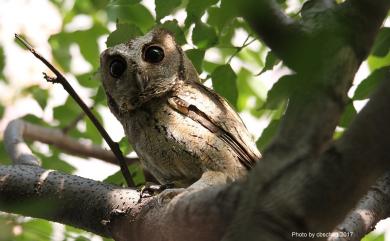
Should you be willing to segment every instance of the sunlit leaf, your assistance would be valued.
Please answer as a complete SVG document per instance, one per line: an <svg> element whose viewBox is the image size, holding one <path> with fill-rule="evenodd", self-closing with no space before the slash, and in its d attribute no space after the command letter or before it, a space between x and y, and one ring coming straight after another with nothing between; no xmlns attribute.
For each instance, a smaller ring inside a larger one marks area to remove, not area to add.
<svg viewBox="0 0 390 241"><path fill-rule="evenodd" d="M366 235L361 241L385 241L385 238L384 233L380 234L370 233Z"/></svg>
<svg viewBox="0 0 390 241"><path fill-rule="evenodd" d="M4 80L3 70L5 66L5 57L4 50L0 45L0 80L2 79Z"/></svg>
<svg viewBox="0 0 390 241"><path fill-rule="evenodd" d="M386 56L383 57L379 57L372 55L371 54L367 60L368 65L371 71L373 71L380 68L390 65L390 51Z"/></svg>
<svg viewBox="0 0 390 241"><path fill-rule="evenodd" d="M390 66L386 66L386 67L381 68L374 71L365 79L361 82L355 91L354 95L353 100L361 100L369 98L370 94L376 89L379 84L380 83L388 78L390 74Z"/></svg>
<svg viewBox="0 0 390 241"><path fill-rule="evenodd" d="M129 143L127 137L123 137L119 142L118 144L119 144L120 149L125 156L129 154L133 151L133 149L131 145Z"/></svg>
<svg viewBox="0 0 390 241"><path fill-rule="evenodd" d="M68 125L73 122L74 119L80 114L82 110L81 109L75 102L71 97L68 97L64 105L62 105L58 106L53 109L53 114L54 118L60 122L60 126L63 127Z"/></svg>
<svg viewBox="0 0 390 241"><path fill-rule="evenodd" d="M43 89L39 86L36 85L29 87L23 91L26 93L30 93L40 106L43 109L45 109L48 100L49 94L47 89Z"/></svg>
<svg viewBox="0 0 390 241"><path fill-rule="evenodd" d="M120 23L125 22L136 24L144 33L154 26L155 23L154 18L148 9L144 6L140 4L129 3L126 1L117 1L117 4L111 4L107 6L107 12L108 16L111 21L115 21L119 20Z"/></svg>
<svg viewBox="0 0 390 241"><path fill-rule="evenodd" d="M175 38L177 42L179 45L183 45L187 42L183 31L179 26L177 20L169 20L160 25L159 26L168 30L172 32L175 36Z"/></svg>
<svg viewBox="0 0 390 241"><path fill-rule="evenodd" d="M94 101L95 105L98 103L105 103L106 101L106 96L102 86L100 86L97 91L97 92L94 97Z"/></svg>
<svg viewBox="0 0 390 241"><path fill-rule="evenodd" d="M135 185L136 187L145 183L145 179L142 168L141 167L139 164L132 164L128 166L130 172ZM126 183L125 179L124 179L121 171L119 171L106 178L104 181L105 182L121 186L125 184Z"/></svg>
<svg viewBox="0 0 390 241"><path fill-rule="evenodd" d="M24 232L21 233L21 235L15 236L14 239L16 241L37 240L46 241L50 241L53 232L53 228L49 221L38 219L33 219L31 220L26 222L22 224L22 229L23 227Z"/></svg>
<svg viewBox="0 0 390 241"><path fill-rule="evenodd" d="M280 61L280 59L275 55L273 51L269 51L267 54L264 67L260 73L259 74L259 75L265 72L265 71L272 70L275 65L277 65Z"/></svg>
<svg viewBox="0 0 390 241"><path fill-rule="evenodd" d="M295 75L286 75L282 77L272 86L267 95L267 99L264 107L268 109L274 109L278 108L280 104L288 98L293 91L297 88L297 84L295 80Z"/></svg>
<svg viewBox="0 0 390 241"><path fill-rule="evenodd" d="M376 56L382 57L386 56L389 52L390 46L390 28L386 27L382 27L380 31L376 38L374 45L372 49L372 54Z"/></svg>
<svg viewBox="0 0 390 241"><path fill-rule="evenodd" d="M198 46L198 48L203 49L209 48L216 44L217 44L218 40L215 30L212 26L207 25L201 22L198 22L195 26L195 27L192 34L192 40L194 44Z"/></svg>
<svg viewBox="0 0 390 241"><path fill-rule="evenodd" d="M212 77L212 81L213 89L223 96L234 106L236 106L237 102L238 94L236 80L237 77L230 65L221 65L215 69L211 76Z"/></svg>
<svg viewBox="0 0 390 241"><path fill-rule="evenodd" d="M205 52L204 50L196 49L191 49L184 52L186 53L186 54L191 61L194 66L199 74L200 73L201 73L203 69L202 68L203 59L204 59Z"/></svg>
<svg viewBox="0 0 390 241"><path fill-rule="evenodd" d="M265 150L270 143L272 139L275 135L278 129L280 122L279 118L274 120L272 120L269 124L263 131L262 135L260 137L256 142L256 144L259 150Z"/></svg>
<svg viewBox="0 0 390 241"><path fill-rule="evenodd" d="M208 24L209 24L216 27L218 31L222 31L225 26L229 23L233 21L235 16L237 15L237 9L236 5L235 0L221 0L220 7L214 7L208 8L208 15L209 13Z"/></svg>
<svg viewBox="0 0 390 241"><path fill-rule="evenodd" d="M189 0L187 7L186 6L187 17L185 21L186 28L187 27L189 27L191 23L193 23L199 21L199 20L204 13L206 9L207 9L218 2L218 0Z"/></svg>
<svg viewBox="0 0 390 241"><path fill-rule="evenodd" d="M107 47L111 47L121 43L125 43L134 38L143 34L142 33L141 31L136 25L127 23L118 23L116 27L116 30L111 33L108 37L106 43Z"/></svg>
<svg viewBox="0 0 390 241"><path fill-rule="evenodd" d="M344 127L344 128L349 126L349 125L352 121L356 115L357 113L356 109L354 108L353 103L351 100L350 103L346 105L345 109L340 119L339 127Z"/></svg>
<svg viewBox="0 0 390 241"><path fill-rule="evenodd" d="M172 11L178 7L181 3L181 0L155 0L155 2L156 8L155 6L156 13L156 17L158 21L165 17L166 16L172 13Z"/></svg>

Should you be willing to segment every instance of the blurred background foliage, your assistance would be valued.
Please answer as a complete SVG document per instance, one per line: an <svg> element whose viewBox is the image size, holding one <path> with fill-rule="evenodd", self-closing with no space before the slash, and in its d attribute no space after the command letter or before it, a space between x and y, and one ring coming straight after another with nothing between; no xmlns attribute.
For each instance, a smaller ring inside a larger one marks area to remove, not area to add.
<svg viewBox="0 0 390 241"><path fill-rule="evenodd" d="M106 100L99 81L99 55L102 48L99 44L103 39L104 49L145 33L155 26L161 26L168 29L174 33L179 44L183 46L187 55L191 59L205 84L212 87L223 96L241 113L251 120L255 121L254 127L250 128L256 138L259 149L264 150L276 132L288 101L289 94L296 88L302 88L294 83L294 76L273 53L256 36L244 20L237 16L234 0L156 0L152 1L130 0L92 0L70 1L51 0L62 16L62 29L48 39L52 50L53 62L62 72L76 77L80 85L91 92L90 105L99 119L103 120L101 109L106 108ZM355 83L349 94L350 101L335 132L334 139L339 137L365 102L389 69L390 59L390 28L383 26L371 54L365 63L366 71ZM102 139L90 121L83 116L80 109L69 97L63 105L56 106L52 109L53 121L49 123L44 122L40 116L30 114L22 117L26 120L40 125L61 128L72 137L84 139L96 144L102 144ZM46 221L5 214L0 216L0 241L17 240L52 240L56 227ZM73 173L76 168L65 159L60 150L51 147L48 151L36 145L31 145L35 154L43 161L43 167ZM31 95L42 109L49 108L48 101L51 97L49 91L33 84L19 91L21 96ZM60 239L53 240L99 240L99 238L81 230L66 226ZM77 45L81 55L90 66L89 70L82 73L73 73L71 66L72 60L71 47ZM293 18L299 17L299 10L305 1L301 0L278 0L279 5ZM69 26L80 16L89 18L91 25L84 29L70 30ZM137 184L145 182L142 171L138 165L131 165L130 169ZM5 59L4 48L0 45L0 81L7 85L7 77L3 73ZM109 177L104 181L120 185L124 182L119 172ZM0 141L0 164L10 164L9 160ZM133 150L123 137L119 144L126 155ZM384 240L384 236L371 234L366 237L365 241ZM0 102L0 117L8 106ZM324 43L318 43L319 48Z"/></svg>

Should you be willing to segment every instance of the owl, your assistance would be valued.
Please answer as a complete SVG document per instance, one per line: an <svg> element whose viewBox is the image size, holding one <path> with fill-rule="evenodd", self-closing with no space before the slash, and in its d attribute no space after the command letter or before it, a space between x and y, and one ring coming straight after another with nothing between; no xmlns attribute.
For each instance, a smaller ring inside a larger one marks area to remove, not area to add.
<svg viewBox="0 0 390 241"><path fill-rule="evenodd" d="M175 40L174 35L165 29L157 28L144 35L107 49L100 56L102 84L106 94L110 110L122 124L125 133L129 141L138 155L143 166L162 184L172 184L176 187L202 187L230 182L240 179L254 166L261 156L245 126L239 116L224 98L211 89L206 87L201 83L196 70L189 59Z"/></svg>

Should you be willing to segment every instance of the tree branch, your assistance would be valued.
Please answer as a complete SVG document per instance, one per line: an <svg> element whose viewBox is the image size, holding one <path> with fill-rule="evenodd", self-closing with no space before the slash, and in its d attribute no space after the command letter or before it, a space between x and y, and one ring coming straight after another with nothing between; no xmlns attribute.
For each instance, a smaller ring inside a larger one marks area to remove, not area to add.
<svg viewBox="0 0 390 241"><path fill-rule="evenodd" d="M139 203L139 192L129 189L123 189L117 186L110 185L79 177L60 173L52 170L46 170L36 166L18 165L0 166L0 207L1 211L21 214L25 216L30 216L45 219L70 225L90 231L100 235L112 237L109 224L111 220L119 216L123 216L127 212L132 213L131 208L135 206L140 208L147 204L150 199L146 198Z"/></svg>
<svg viewBox="0 0 390 241"><path fill-rule="evenodd" d="M66 224L84 229L103 236L112 237L117 241L140 240L152 240L156 241L170 240L212 241L220 240L227 226L239 198L240 188L233 186L226 187L218 186L202 190L185 191L172 199L166 198L161 199L160 196L139 198L139 192L130 189L126 189L79 177L60 173L56 171L45 170L40 167L21 165L13 166L0 166L0 210L49 220Z"/></svg>
<svg viewBox="0 0 390 241"><path fill-rule="evenodd" d="M239 8L245 19L249 24L262 39L279 57L285 61L287 65L294 68L297 63L295 62L296 56L302 56L301 49L306 41L307 37L301 25L296 21L285 15L280 9L274 0L248 0L237 2Z"/></svg>
<svg viewBox="0 0 390 241"><path fill-rule="evenodd" d="M5 129L4 138L5 147L8 153L15 164L27 164L24 158L29 157L29 159L36 159L24 142L24 139L34 141L39 141L56 147L67 153L83 157L90 157L102 160L113 164L117 164L116 158L112 151L108 151L96 145L81 143L81 142L66 135L60 130L52 128L48 128L29 123L20 119L17 119L10 122ZM139 158L134 158L124 157L127 165L137 162Z"/></svg>
<svg viewBox="0 0 390 241"><path fill-rule="evenodd" d="M378 32L383 22L383 19L387 16L388 10L390 7L390 2L387 0L378 0L374 1L366 0L349 0L341 4L339 9L339 13L343 16L341 20L345 23L345 28L349 29L349 34L348 39L354 48L357 55L360 61L364 60L367 56Z"/></svg>
<svg viewBox="0 0 390 241"><path fill-rule="evenodd" d="M386 173L374 186L372 186L367 194L359 202L352 212L351 211L341 224L337 226L336 230L332 234L328 241L359 241L367 234L373 230L375 226L379 221L388 217L390 213L390 173Z"/></svg>

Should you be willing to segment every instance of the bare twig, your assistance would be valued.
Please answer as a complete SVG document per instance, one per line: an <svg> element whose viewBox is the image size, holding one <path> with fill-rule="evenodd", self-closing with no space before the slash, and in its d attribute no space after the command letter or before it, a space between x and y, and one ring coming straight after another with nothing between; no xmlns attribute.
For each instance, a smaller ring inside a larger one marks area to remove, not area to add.
<svg viewBox="0 0 390 241"><path fill-rule="evenodd" d="M124 159L123 155L119 147L118 143L114 142L106 131L88 107L82 100L73 88L62 74L50 63L43 57L38 53L35 50L26 40L22 39L19 35L15 34L15 38L17 38L33 55L44 63L55 75L55 77L50 77L45 73L43 73L46 80L53 83L60 83L63 87L69 94L77 103L83 110L90 119L111 149L117 158L123 175L126 181L128 186L134 186L134 184L127 166Z"/></svg>
<svg viewBox="0 0 390 241"><path fill-rule="evenodd" d="M245 48L251 44L257 39L255 38L249 41L249 39L251 35L249 33L247 37L248 38L246 38L241 46L237 47L236 46L236 51L230 56L227 62L227 64L230 64L231 60L240 52Z"/></svg>

